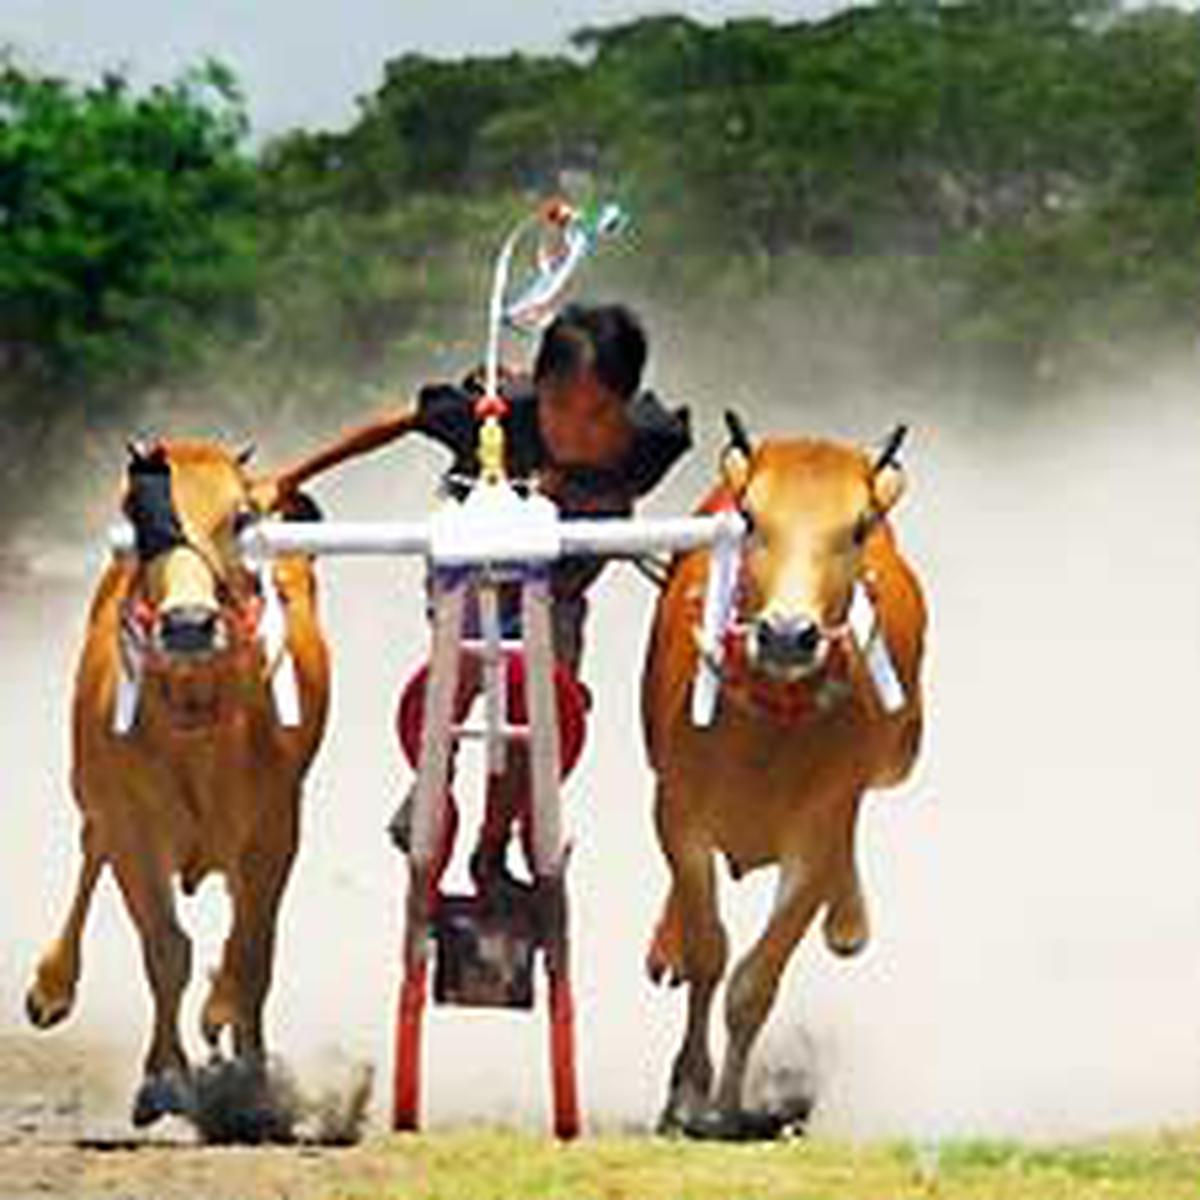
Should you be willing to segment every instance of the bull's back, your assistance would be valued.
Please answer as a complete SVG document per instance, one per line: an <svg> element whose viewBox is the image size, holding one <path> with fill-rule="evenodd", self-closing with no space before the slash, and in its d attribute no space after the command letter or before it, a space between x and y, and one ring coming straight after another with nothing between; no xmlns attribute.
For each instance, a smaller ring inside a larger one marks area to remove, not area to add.
<svg viewBox="0 0 1200 1200"><path fill-rule="evenodd" d="M323 735L328 713L330 682L330 664L328 646L320 618L316 576L311 560L302 556L289 556L278 560L275 566L275 576L288 617L288 649L295 663L301 695L302 722L295 750L298 769L304 770L315 754Z"/></svg>
<svg viewBox="0 0 1200 1200"><path fill-rule="evenodd" d="M667 582L656 603L642 679L642 716L644 741L650 765L657 771L663 769L664 742L670 727L685 718L698 658L696 634L702 612L704 588L707 576L709 553L699 549L673 561Z"/></svg>
<svg viewBox="0 0 1200 1200"><path fill-rule="evenodd" d="M885 639L907 692L919 699L920 673L924 650L927 611L923 591L915 571L901 552L891 528L884 524L868 544L864 563Z"/></svg>
<svg viewBox="0 0 1200 1200"><path fill-rule="evenodd" d="M892 530L884 523L867 545L864 565L885 643L904 689L905 703L896 713L880 716L880 750L871 781L875 786L893 786L909 775L919 750L923 728L923 708L921 677L927 620L927 610L922 588L915 571L900 551Z"/></svg>

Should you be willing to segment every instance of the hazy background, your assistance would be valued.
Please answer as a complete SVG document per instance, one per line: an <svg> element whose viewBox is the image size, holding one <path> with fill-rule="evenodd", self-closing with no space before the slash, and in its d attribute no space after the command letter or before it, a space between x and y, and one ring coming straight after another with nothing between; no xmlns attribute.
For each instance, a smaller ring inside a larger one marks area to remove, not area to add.
<svg viewBox="0 0 1200 1200"><path fill-rule="evenodd" d="M969 402L945 418L945 397L856 395L786 420L763 404L746 407L752 428L816 431L874 441L901 415L915 427L907 454L913 487L898 516L901 535L929 590L928 742L912 782L866 804L859 843L876 938L860 961L838 963L812 938L793 962L759 1059L815 1069L820 1086L817 1129L845 1136L982 1134L1048 1137L1195 1120L1200 1111L1200 880L1193 863L1200 837L1193 690L1200 675L1200 574L1194 558L1200 523L1200 425L1191 366L1150 370L1137 394L1096 395L1005 428L983 425ZM377 1065L376 1117L387 1113L403 877L382 828L407 779L390 731L396 691L424 650L419 573L413 565L328 562L321 569L336 671L331 727L310 782L303 850L285 903L270 1021L275 1043L311 1088L339 1063L368 1059ZM18 1033L27 971L63 912L75 861L75 819L66 789L65 725L72 659L98 549L61 547L42 566L43 575L0 597L5 830L0 857L0 1004L11 1064L34 1052L41 1087L82 1101L83 1121L119 1124L136 1079L150 1009L133 935L110 882L97 897L76 1018L39 1042ZM682 1019L683 994L653 991L640 965L665 878L649 821L650 785L636 720L636 682L652 594L634 573L615 569L598 587L585 674L598 700L590 745L568 791L577 839L572 868L582 1094L590 1125L643 1127L655 1119ZM548 1110L544 1019L433 1010L428 1026L428 1119L501 1118L540 1128ZM434 450L406 444L320 487L328 512L347 517L421 513L439 460ZM653 507L676 512L698 496L715 461L718 401L674 365L657 378L697 402L701 447ZM210 882L183 914L200 933L197 975L215 963L222 908L219 885ZM736 946L743 948L765 914L771 879L764 873L729 896ZM36 1086L9 1082L9 1094L28 1106ZM187 1014L187 1036L194 1041L198 985Z"/></svg>

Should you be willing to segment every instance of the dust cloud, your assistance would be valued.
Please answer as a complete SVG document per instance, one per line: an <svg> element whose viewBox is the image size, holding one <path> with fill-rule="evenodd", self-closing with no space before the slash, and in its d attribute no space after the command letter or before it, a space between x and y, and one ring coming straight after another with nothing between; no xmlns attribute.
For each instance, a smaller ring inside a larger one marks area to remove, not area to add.
<svg viewBox="0 0 1200 1200"><path fill-rule="evenodd" d="M802 409L744 401L751 426L875 440L900 416L914 425L907 456L912 488L897 519L902 541L925 578L931 609L927 745L912 781L868 800L860 830L860 858L873 913L874 943L859 961L835 962L813 937L792 962L759 1058L814 1072L821 1092L814 1127L835 1136L1063 1136L1195 1120L1200 1113L1200 783L1192 732L1200 672L1200 410L1187 372L1149 377L1137 394L1098 396L1005 424L983 425L979 408L934 397L857 394ZM331 726L309 782L302 850L284 905L268 1019L275 1047L307 1089L361 1061L376 1065L375 1121L387 1118L405 874L383 828L409 780L392 733L393 704L426 647L418 566L345 561L322 564L324 612L336 658ZM640 747L636 688L652 590L632 572L614 568L596 589L584 674L597 696L589 747L567 790L575 844L571 872L582 1095L591 1128L648 1128L656 1116L683 1016L683 993L657 992L642 978L641 957L666 881L650 822L650 779ZM0 1029L17 1038L25 983L37 954L64 912L75 862L75 819L67 788L66 717L73 658L100 552L70 550L0 597L0 759L4 764L4 837L0 846ZM426 1117L430 1124L473 1119L549 1124L546 1018L431 1010L427 1024ZM67 1029L39 1036L41 1046L102 1046L103 1079L75 1079L90 1120L120 1122L136 1081L150 1011L137 945L110 880L97 893L76 1012ZM352 467L314 489L329 516L356 518L423 513L440 460L434 450L405 444ZM680 380L668 381L693 402L701 447L648 511L688 508L706 485L717 453L722 396ZM181 910L197 941L197 976L216 963L225 909L215 880ZM764 916L772 880L764 875L724 889L735 949L745 947ZM185 1009L185 1033L197 1051L198 982ZM460 785L469 830L473 774Z"/></svg>

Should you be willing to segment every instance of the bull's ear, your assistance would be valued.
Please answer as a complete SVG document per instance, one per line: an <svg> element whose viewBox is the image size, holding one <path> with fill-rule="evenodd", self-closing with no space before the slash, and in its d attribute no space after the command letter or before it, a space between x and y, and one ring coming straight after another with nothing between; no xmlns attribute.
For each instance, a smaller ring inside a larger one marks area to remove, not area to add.
<svg viewBox="0 0 1200 1200"><path fill-rule="evenodd" d="M908 431L907 425L899 424L892 431L875 457L872 469L872 492L877 510L881 513L887 513L898 501L906 488L906 475L899 461L899 451Z"/></svg>
<svg viewBox="0 0 1200 1200"><path fill-rule="evenodd" d="M727 410L723 413L729 437L721 456L721 471L726 486L738 496L743 492L749 479L750 463L753 453L753 446L745 425L740 416L732 410Z"/></svg>

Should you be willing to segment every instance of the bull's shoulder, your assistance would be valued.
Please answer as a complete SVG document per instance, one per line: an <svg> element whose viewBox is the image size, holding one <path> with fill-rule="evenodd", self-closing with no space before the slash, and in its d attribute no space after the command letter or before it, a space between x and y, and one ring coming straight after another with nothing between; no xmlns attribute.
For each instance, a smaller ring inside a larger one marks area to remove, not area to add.
<svg viewBox="0 0 1200 1200"><path fill-rule="evenodd" d="M116 620L120 604L127 595L134 577L134 567L127 562L119 561L108 565L93 593L88 612L88 624L90 628L109 620Z"/></svg>
<svg viewBox="0 0 1200 1200"><path fill-rule="evenodd" d="M76 736L82 727L104 722L115 681L120 651L121 606L130 592L135 575L133 563L117 561L107 567L93 592L76 664L73 704Z"/></svg>
<svg viewBox="0 0 1200 1200"><path fill-rule="evenodd" d="M924 592L916 570L901 550L893 529L885 522L875 532L866 546L864 565L887 643L899 660L902 673L910 687L915 684L923 654L928 613Z"/></svg>
<svg viewBox="0 0 1200 1200"><path fill-rule="evenodd" d="M697 657L696 634L702 615L708 556L704 549L677 556L673 561L655 608L642 676L642 713L644 737L651 764L657 766L656 747L661 738L660 730L685 710Z"/></svg>

